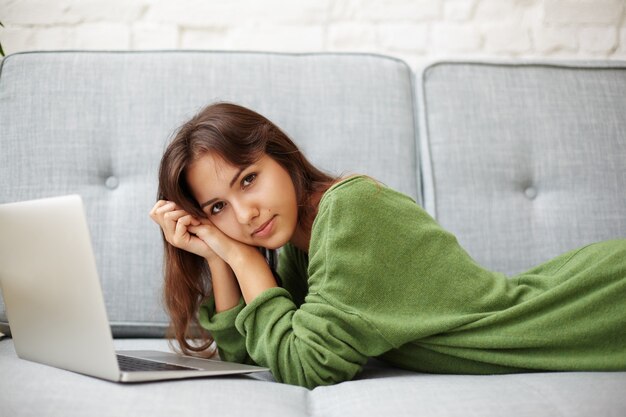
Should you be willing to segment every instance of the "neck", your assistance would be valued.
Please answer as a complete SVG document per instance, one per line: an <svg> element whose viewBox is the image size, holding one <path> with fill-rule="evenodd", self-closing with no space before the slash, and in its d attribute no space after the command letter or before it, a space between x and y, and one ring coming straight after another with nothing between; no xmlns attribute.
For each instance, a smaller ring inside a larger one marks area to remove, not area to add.
<svg viewBox="0 0 626 417"><path fill-rule="evenodd" d="M299 249L307 253L308 253L310 241L311 228L309 227L305 229L301 226L298 226L295 232L290 241L290 243Z"/></svg>

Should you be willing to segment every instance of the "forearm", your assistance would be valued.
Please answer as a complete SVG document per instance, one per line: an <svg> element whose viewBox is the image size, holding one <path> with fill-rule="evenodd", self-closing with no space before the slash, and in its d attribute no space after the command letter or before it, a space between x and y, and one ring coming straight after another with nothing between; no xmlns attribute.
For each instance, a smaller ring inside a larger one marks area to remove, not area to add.
<svg viewBox="0 0 626 417"><path fill-rule="evenodd" d="M298 308L293 302L289 293L283 288L273 288L264 292L238 314L236 322L237 329L246 338L246 348L251 358L258 364L269 368L277 381L312 388L352 379L368 359L366 353L371 345L379 345L379 333L359 316L336 308L317 295L309 296L307 302Z"/></svg>
<svg viewBox="0 0 626 417"><path fill-rule="evenodd" d="M215 301L215 311L218 312L226 311L238 305L240 299L242 294L239 285L231 268L226 262L216 257L217 258L207 261L211 272L213 294Z"/></svg>
<svg viewBox="0 0 626 417"><path fill-rule="evenodd" d="M253 247L250 251L243 252L230 264L240 288L242 294L247 304L253 301L259 295L267 289L277 287L277 284L271 270L264 257Z"/></svg>
<svg viewBox="0 0 626 417"><path fill-rule="evenodd" d="M212 277L214 306L208 305L200 309L200 320L204 327L212 332L217 343L221 359L229 361L254 364L245 347L245 338L234 327L235 316L245 306L241 302L242 292L240 288L241 282L245 287L243 293L245 302L250 301L267 288L277 285L265 260L255 248L254 250L241 256L241 262L233 262L234 268L220 258L208 262ZM240 280L235 276L235 268ZM258 283L255 277L259 278ZM217 317L221 318L216 321Z"/></svg>

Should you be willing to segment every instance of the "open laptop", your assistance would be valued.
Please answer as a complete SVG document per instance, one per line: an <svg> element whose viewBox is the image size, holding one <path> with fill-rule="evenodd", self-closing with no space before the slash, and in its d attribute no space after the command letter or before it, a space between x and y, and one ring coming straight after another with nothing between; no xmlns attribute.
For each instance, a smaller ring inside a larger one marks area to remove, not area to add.
<svg viewBox="0 0 626 417"><path fill-rule="evenodd" d="M96 377L119 382L133 382L248 373L269 370L261 367L214 360L207 360L158 351L115 351L93 252L82 198L76 194L0 205L0 284L16 352L21 358Z"/></svg>

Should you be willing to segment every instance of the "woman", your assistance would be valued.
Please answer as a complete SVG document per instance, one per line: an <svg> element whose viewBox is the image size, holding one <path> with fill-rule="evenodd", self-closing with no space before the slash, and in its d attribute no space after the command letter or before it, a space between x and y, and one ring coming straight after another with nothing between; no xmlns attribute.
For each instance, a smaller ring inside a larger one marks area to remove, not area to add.
<svg viewBox="0 0 626 417"><path fill-rule="evenodd" d="M454 236L446 231L409 198L363 175L335 179L312 166L283 132L263 116L235 104L219 103L209 106L183 125L163 156L159 177L160 197L149 215L161 226L165 242L165 299L175 334L183 352L211 352L212 335L222 359L268 366L278 381L310 387L352 379L371 356L404 368L423 372L484 374L553 370L626 370L626 239L590 245L565 254L511 279L481 267L459 246ZM196 322L209 332L201 346L191 346L186 340ZM272 251L281 248L277 271L273 271Z"/></svg>

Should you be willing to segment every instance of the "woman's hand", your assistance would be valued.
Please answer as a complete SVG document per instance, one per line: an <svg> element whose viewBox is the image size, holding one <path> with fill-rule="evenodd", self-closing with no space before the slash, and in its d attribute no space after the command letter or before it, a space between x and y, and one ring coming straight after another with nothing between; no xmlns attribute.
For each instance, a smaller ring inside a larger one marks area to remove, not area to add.
<svg viewBox="0 0 626 417"><path fill-rule="evenodd" d="M161 227L166 241L173 246L197 255L209 260L217 256L205 242L190 232L189 227L198 226L202 223L199 220L183 210L173 202L163 200L159 200L152 209L149 214L152 219Z"/></svg>
<svg viewBox="0 0 626 417"><path fill-rule="evenodd" d="M231 238L225 234L219 229L208 219L200 219L198 224L192 224L188 226L188 231L200 239L220 258L232 267L239 262L245 262L255 257L262 259L264 258L257 248Z"/></svg>
<svg viewBox="0 0 626 417"><path fill-rule="evenodd" d="M175 247L182 249L203 257L208 261L212 274L215 265L224 262L232 269L245 300L248 304L263 291L277 285L272 273L262 254L254 247L230 238L215 226L207 219L198 219L188 213L172 202L161 200L155 204L150 213L150 217L161 226L166 240Z"/></svg>
<svg viewBox="0 0 626 417"><path fill-rule="evenodd" d="M166 241L177 248L193 253L206 259L210 262L217 257L229 264L256 256L263 257L256 248L230 238L222 232L207 219L199 219L193 216L171 201L159 200L150 212L150 217L162 228Z"/></svg>

